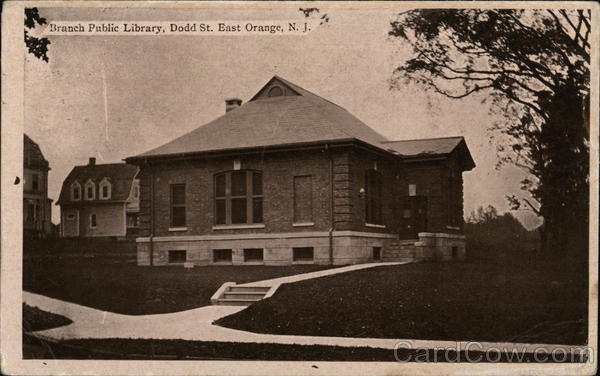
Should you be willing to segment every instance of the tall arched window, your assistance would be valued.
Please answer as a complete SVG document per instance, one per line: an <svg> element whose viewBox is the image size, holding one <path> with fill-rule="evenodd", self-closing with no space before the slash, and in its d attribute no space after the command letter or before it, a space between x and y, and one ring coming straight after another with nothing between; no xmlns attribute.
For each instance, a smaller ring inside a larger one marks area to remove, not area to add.
<svg viewBox="0 0 600 376"><path fill-rule="evenodd" d="M81 186L79 182L76 181L72 183L71 188L71 200L76 201L82 200L81 199Z"/></svg>
<svg viewBox="0 0 600 376"><path fill-rule="evenodd" d="M382 192L383 178L382 174L374 170L368 170L365 175L365 189L366 219L366 223L382 225L383 224L382 205Z"/></svg>
<svg viewBox="0 0 600 376"><path fill-rule="evenodd" d="M111 184L106 177L100 182L99 187L99 198L103 200L107 200L111 198L111 192L112 188Z"/></svg>
<svg viewBox="0 0 600 376"><path fill-rule="evenodd" d="M224 172L215 175L215 222L217 225L238 224L258 224L263 223L263 202L262 179L262 173L258 171L246 170Z"/></svg>
<svg viewBox="0 0 600 376"><path fill-rule="evenodd" d="M95 198L96 192L96 188L94 183L90 178L85 184L85 188L84 192L85 192L84 196L85 200L94 200Z"/></svg>

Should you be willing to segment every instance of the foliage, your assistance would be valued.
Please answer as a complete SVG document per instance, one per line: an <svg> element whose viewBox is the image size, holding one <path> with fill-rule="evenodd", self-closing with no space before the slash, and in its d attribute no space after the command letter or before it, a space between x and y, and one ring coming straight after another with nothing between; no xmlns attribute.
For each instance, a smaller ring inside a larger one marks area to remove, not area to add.
<svg viewBox="0 0 600 376"><path fill-rule="evenodd" d="M540 247L540 240L538 231L528 231L511 213L507 213L500 215L495 207L489 205L485 208L481 206L467 217L464 229L467 240L467 254L470 259L493 261L508 262L512 259L528 259L539 251Z"/></svg>
<svg viewBox="0 0 600 376"><path fill-rule="evenodd" d="M299 8L299 11L303 13L303 14L306 18L310 18L314 13L315 17L317 13L320 13L320 8L311 7L309 8ZM328 14L325 13L320 16L321 22L320 20L320 25L322 25L329 22L329 18Z"/></svg>
<svg viewBox="0 0 600 376"><path fill-rule="evenodd" d="M510 9L490 10L482 9L426 10L403 11L391 24L390 36L409 43L413 57L404 62L395 70L392 80L392 88L398 87L403 79L416 82L446 97L458 99L485 91L492 99L494 110L504 118L491 127L498 136L507 140L508 146L498 145L499 167L509 163L521 168L530 175L521 182L522 188L532 200L510 196L509 202L515 210L524 205L544 219L544 247L556 240L559 249L566 247L565 220L582 222L579 227L586 228L589 157L589 73L591 14L590 10L526 10Z"/></svg>
<svg viewBox="0 0 600 376"><path fill-rule="evenodd" d="M40 16L37 8L25 8L25 17L24 24L26 28L24 31L24 41L29 53L33 54L36 57L46 62L50 61L47 55L48 49L48 45L51 43L48 38L38 38L29 34L28 29L34 29L38 25L42 25L46 24L46 19Z"/></svg>

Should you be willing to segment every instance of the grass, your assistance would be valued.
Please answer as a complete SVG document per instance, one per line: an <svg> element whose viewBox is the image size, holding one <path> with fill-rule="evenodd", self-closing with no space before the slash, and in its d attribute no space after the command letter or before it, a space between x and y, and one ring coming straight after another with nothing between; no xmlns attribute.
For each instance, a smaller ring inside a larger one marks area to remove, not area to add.
<svg viewBox="0 0 600 376"><path fill-rule="evenodd" d="M573 344L585 344L587 339L587 275L585 268L567 268L563 265L546 263L532 264L516 262L510 264L462 263L423 263L373 268L309 280L282 286L274 296L254 304L247 309L216 321L218 325L248 331L273 334L447 340Z"/></svg>
<svg viewBox="0 0 600 376"><path fill-rule="evenodd" d="M134 264L110 259L78 258L46 258L24 261L23 276L23 290L99 309L118 313L136 315L166 313L186 310L210 304L210 297L225 282L229 281L243 283L321 270L330 267L315 265L272 266L204 266L187 269L179 266L141 267Z"/></svg>
<svg viewBox="0 0 600 376"><path fill-rule="evenodd" d="M247 343L211 342L189 341L183 340L113 339L92 339L70 340L59 343L45 343L45 352L35 352L24 351L24 359L127 359L150 360L249 360L312 361L378 361L382 362L411 361L464 362L478 358L483 362L533 362L537 359L530 353L514 354L503 352L484 353L476 351L458 352L451 350L399 349L396 353L392 350L364 347L347 347L312 345L294 345ZM564 358L560 357L557 361L566 362L582 362L588 360L583 354L575 353ZM552 361L551 357L538 356L537 360ZM312 368L319 368L314 364Z"/></svg>
<svg viewBox="0 0 600 376"><path fill-rule="evenodd" d="M24 332L32 332L50 329L71 324L73 322L66 317L41 310L39 308L30 306L26 304L23 304L22 313L22 323Z"/></svg>

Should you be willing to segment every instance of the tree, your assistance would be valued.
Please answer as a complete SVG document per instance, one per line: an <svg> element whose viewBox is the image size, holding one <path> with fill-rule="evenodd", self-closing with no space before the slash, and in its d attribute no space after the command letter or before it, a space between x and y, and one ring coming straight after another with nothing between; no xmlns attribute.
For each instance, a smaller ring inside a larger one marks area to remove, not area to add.
<svg viewBox="0 0 600 376"><path fill-rule="evenodd" d="M36 8L25 8L25 17L24 24L26 28L24 31L24 40L29 53L46 62L50 61L47 55L48 49L48 45L51 43L48 38L38 38L29 34L28 29L35 29L36 24L40 25L46 24L46 19L39 16L38 9Z"/></svg>
<svg viewBox="0 0 600 376"><path fill-rule="evenodd" d="M524 206L543 218L545 224L541 227L542 251L564 250L572 246L571 240L583 238L579 235L569 236L567 229L587 229L587 200L589 189L589 76L591 17L591 10L519 10L453 9L449 10L413 10L401 13L391 23L390 36L409 43L413 56L399 65L393 73L391 87L396 89L403 79L416 82L439 94L450 98L459 99L481 92L491 97L494 111L504 116L490 128L508 140L508 147L498 145L499 167L508 164L518 166L529 174L521 183L527 197L507 197L513 209ZM579 248L587 250L587 244L581 243Z"/></svg>

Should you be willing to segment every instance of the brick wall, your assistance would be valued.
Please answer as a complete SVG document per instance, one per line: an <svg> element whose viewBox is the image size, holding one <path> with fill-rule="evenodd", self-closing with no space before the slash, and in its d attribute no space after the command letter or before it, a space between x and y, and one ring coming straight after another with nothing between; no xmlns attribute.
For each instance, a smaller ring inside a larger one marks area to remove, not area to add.
<svg viewBox="0 0 600 376"><path fill-rule="evenodd" d="M329 186L329 159L328 152L322 149L306 151L224 158L201 159L165 164L142 168L139 175L140 183L140 211L139 216L140 236L149 236L151 232L150 211L152 206L150 201L152 174L154 174L154 184L155 236L173 236L267 232L327 231L330 227L329 206L330 191ZM214 229L214 175L221 172L233 170L234 159L241 159L241 169L261 170L263 174L263 215L264 229ZM312 220L315 225L298 227L293 226L293 177L310 175L312 179ZM186 231L169 231L170 217L169 184L186 183Z"/></svg>
<svg viewBox="0 0 600 376"><path fill-rule="evenodd" d="M397 203L397 189L399 172L397 162L368 151L356 149L350 153L352 185L351 196L353 211L351 229L357 231L389 233L397 233L397 215L396 211ZM376 169L382 175L383 181L382 199L383 221L384 228L368 226L366 222L366 206L365 197L360 192L361 188L366 189L365 184L365 178L367 171Z"/></svg>

